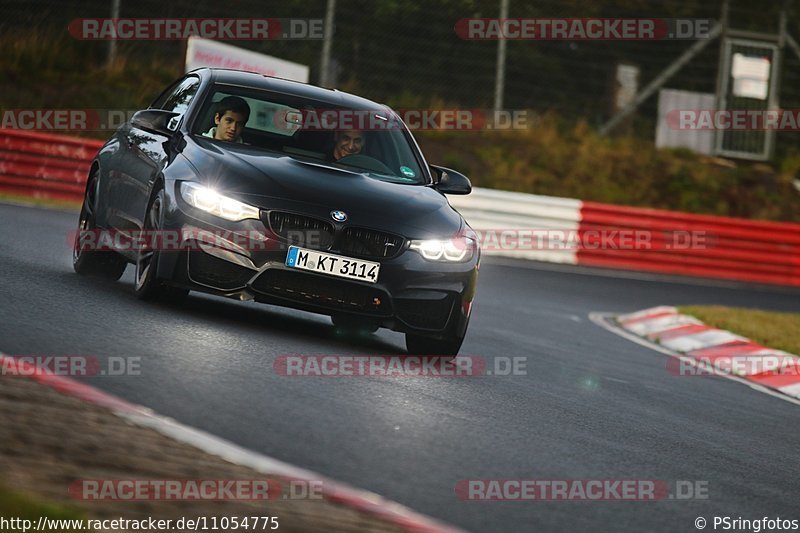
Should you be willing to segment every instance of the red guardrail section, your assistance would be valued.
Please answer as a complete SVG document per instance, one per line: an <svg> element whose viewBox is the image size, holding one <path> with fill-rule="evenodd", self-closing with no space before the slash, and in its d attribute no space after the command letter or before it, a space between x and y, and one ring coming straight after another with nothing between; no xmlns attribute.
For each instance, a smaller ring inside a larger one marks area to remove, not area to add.
<svg viewBox="0 0 800 533"><path fill-rule="evenodd" d="M800 224L782 223L692 214L652 209L617 206L584 201L581 212L582 218L580 225L581 243L585 237L591 242L591 236L594 231L612 232L616 230L637 230L650 237L650 246L631 246L619 237L607 239L604 246L583 246L577 251L578 264L706 277L800 286ZM693 235L700 238L690 245L686 235Z"/></svg>
<svg viewBox="0 0 800 533"><path fill-rule="evenodd" d="M800 286L800 224L781 223L701 215L652 209L625 207L584 201L581 211L580 235L583 245L577 252L578 264L625 269ZM0 129L0 190L42 198L82 200L90 162L103 142L58 135ZM649 246L631 246L613 232L618 230L638 230L649 237ZM687 246L685 242L675 242L676 232L687 232L702 237L703 241ZM596 237L595 231L604 232L602 240Z"/></svg>
<svg viewBox="0 0 800 533"><path fill-rule="evenodd" d="M81 201L91 160L102 145L103 141L76 138L67 136L37 133L7 129L0 129L0 191L40 198L50 198Z"/></svg>

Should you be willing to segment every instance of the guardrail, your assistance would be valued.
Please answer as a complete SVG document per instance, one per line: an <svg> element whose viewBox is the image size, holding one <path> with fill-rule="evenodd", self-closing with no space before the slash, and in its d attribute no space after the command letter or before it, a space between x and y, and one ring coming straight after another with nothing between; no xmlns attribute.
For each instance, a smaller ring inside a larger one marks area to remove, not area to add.
<svg viewBox="0 0 800 533"><path fill-rule="evenodd" d="M781 223L702 215L641 208L635 208L584 202L581 211L581 231L602 229L607 230L630 229L647 231L656 238L662 238L664 243L651 249L619 248L578 249L578 264L737 280L800 286L800 224ZM675 242L687 237L694 241L696 236L696 242Z"/></svg>
<svg viewBox="0 0 800 533"><path fill-rule="evenodd" d="M613 205L476 188L470 196L450 197L451 204L459 210L481 237L483 253L487 254L583 265L796 286L800 286L800 224L760 221Z"/></svg>
<svg viewBox="0 0 800 533"><path fill-rule="evenodd" d="M479 188L475 188L470 196L449 196L451 204L460 211L480 236L483 253L534 260L787 285L800 286L800 224L759 221L610 205L577 200ZM103 142L64 136L0 129L0 190L42 198L81 200L91 159Z"/></svg>
<svg viewBox="0 0 800 533"><path fill-rule="evenodd" d="M0 191L34 197L81 201L83 197L85 185L91 159L102 145L101 141L64 136L7 129L0 129Z"/></svg>
<svg viewBox="0 0 800 533"><path fill-rule="evenodd" d="M489 255L495 255L558 263L577 264L577 247L563 246L561 236L579 232L580 225L580 213L582 202L578 200L480 188L474 188L472 194L465 196L449 196L450 202L479 234L484 252Z"/></svg>

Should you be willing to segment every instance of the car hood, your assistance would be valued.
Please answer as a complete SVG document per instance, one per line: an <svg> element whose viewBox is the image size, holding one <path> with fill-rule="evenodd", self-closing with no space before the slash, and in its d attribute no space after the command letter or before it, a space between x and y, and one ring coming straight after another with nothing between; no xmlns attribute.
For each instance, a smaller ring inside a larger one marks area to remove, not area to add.
<svg viewBox="0 0 800 533"><path fill-rule="evenodd" d="M443 195L429 187L391 183L371 178L365 174L338 169L323 162L308 162L246 146L236 145L224 146L202 138L195 142L189 141L183 153L199 174L200 181L224 194L264 209L279 209L307 214L330 220L330 212L336 209L348 214L347 224L403 234L411 238L426 238L450 235L461 230L462 220Z"/></svg>

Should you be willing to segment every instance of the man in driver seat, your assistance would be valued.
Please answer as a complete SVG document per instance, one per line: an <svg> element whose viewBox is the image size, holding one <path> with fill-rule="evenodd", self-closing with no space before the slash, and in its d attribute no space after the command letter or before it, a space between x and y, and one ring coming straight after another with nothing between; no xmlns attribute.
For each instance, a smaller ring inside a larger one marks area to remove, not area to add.
<svg viewBox="0 0 800 533"><path fill-rule="evenodd" d="M334 140L333 158L335 162L344 157L361 153L365 143L363 132L359 130L342 130L335 132Z"/></svg>

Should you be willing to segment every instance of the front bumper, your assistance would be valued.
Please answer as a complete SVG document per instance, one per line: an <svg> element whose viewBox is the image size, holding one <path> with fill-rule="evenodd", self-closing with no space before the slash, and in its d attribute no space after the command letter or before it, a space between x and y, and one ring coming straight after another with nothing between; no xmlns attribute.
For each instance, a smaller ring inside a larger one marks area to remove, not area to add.
<svg viewBox="0 0 800 533"><path fill-rule="evenodd" d="M170 283L201 291L242 299L248 299L328 315L346 314L397 331L421 334L434 337L463 336L466 330L477 283L479 252L469 261L462 263L444 263L428 261L416 252L407 249L390 259L381 260L379 279L376 283L368 283L288 268L285 264L289 244L276 236L259 220L229 222L198 213L173 196L167 210L164 229L181 234L180 252L159 254L157 277Z"/></svg>

